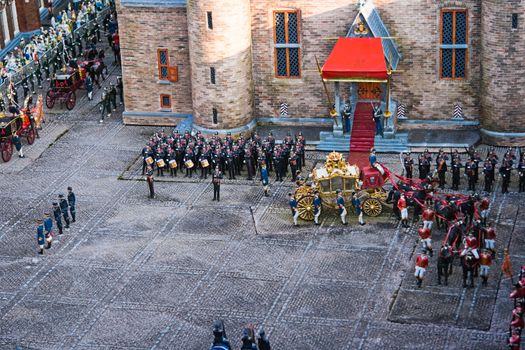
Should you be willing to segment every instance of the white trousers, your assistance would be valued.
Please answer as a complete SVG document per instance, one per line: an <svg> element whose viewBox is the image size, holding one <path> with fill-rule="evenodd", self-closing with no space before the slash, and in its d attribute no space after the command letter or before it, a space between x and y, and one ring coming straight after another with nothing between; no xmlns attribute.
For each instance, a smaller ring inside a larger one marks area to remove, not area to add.
<svg viewBox="0 0 525 350"><path fill-rule="evenodd" d="M347 211L345 207L344 209L343 207L342 212L340 215L341 219L343 224L346 223L346 219Z"/></svg>
<svg viewBox="0 0 525 350"><path fill-rule="evenodd" d="M315 214L314 215L314 222L317 223L318 223L318 220L321 213L321 208L319 208L317 213Z"/></svg>
<svg viewBox="0 0 525 350"><path fill-rule="evenodd" d="M418 278L422 279L424 276L426 269L422 267L416 266L415 269L415 274L414 274L416 278Z"/></svg>
<svg viewBox="0 0 525 350"><path fill-rule="evenodd" d="M425 220L423 222L423 228L427 229L425 228L427 228L431 230L432 229L433 221L429 221Z"/></svg>
<svg viewBox="0 0 525 350"><path fill-rule="evenodd" d="M494 249L495 245L495 240L491 239L486 239L484 240L485 244L485 247L488 249Z"/></svg>
<svg viewBox="0 0 525 350"><path fill-rule="evenodd" d="M483 276L487 276L490 269L490 266L488 265L480 265L480 275Z"/></svg>
<svg viewBox="0 0 525 350"><path fill-rule="evenodd" d="M405 208L401 210L401 218L404 219L408 219L408 210L409 209Z"/></svg>
<svg viewBox="0 0 525 350"><path fill-rule="evenodd" d="M298 212L297 208L294 212L293 219L294 225L298 225L299 210Z"/></svg>
<svg viewBox="0 0 525 350"><path fill-rule="evenodd" d="M422 244L423 249L424 248L428 248L427 247L431 248L432 244L432 239L430 238L426 238L428 239L420 239Z"/></svg>

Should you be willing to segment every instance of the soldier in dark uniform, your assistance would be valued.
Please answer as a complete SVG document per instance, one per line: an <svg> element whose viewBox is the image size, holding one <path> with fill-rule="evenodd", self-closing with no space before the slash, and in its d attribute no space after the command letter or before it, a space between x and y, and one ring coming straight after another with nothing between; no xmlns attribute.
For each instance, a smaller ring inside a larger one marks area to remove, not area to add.
<svg viewBox="0 0 525 350"><path fill-rule="evenodd" d="M492 190L493 174L494 168L492 163L490 159L488 158L487 158L483 166L483 170L485 182L484 189L487 192L491 192Z"/></svg>
<svg viewBox="0 0 525 350"><path fill-rule="evenodd" d="M511 160L507 158L503 160L502 165L499 170L502 177L502 192L503 194L508 193L508 188L510 184L511 170Z"/></svg>
<svg viewBox="0 0 525 350"><path fill-rule="evenodd" d="M46 80L48 80L49 82L50 76L50 63L48 59L43 59L42 62L42 67L46 76Z"/></svg>
<svg viewBox="0 0 525 350"><path fill-rule="evenodd" d="M521 192L525 192L525 153L521 152L520 158L517 169L518 170L518 174L519 188L518 190L521 194Z"/></svg>
<svg viewBox="0 0 525 350"><path fill-rule="evenodd" d="M222 176L222 174L220 170L219 171L219 166L216 166L215 169L214 173L212 175L212 181L214 189L214 196L213 201L218 200L216 201L220 201L220 187Z"/></svg>
<svg viewBox="0 0 525 350"><path fill-rule="evenodd" d="M41 64L38 60L35 66L34 74L37 81L38 87L41 88L42 88L42 79Z"/></svg>
<svg viewBox="0 0 525 350"><path fill-rule="evenodd" d="M163 173L164 173L164 169L166 165L160 166L158 162L160 160L164 160L165 155L165 151L164 148L160 147L156 153L155 162L157 169L157 176L164 176Z"/></svg>
<svg viewBox="0 0 525 350"><path fill-rule="evenodd" d="M265 332L262 328L259 333L259 337L257 341L258 350L271 350L270 342L266 336Z"/></svg>
<svg viewBox="0 0 525 350"><path fill-rule="evenodd" d="M470 159L466 162L465 167L465 173L468 179L468 190L473 191L475 191L476 181L475 171L474 169L476 165L472 159Z"/></svg>
<svg viewBox="0 0 525 350"><path fill-rule="evenodd" d="M123 86L123 82L121 77L119 75L117 78L117 86L116 84L117 91L119 95L120 99L120 105L123 105L124 103Z"/></svg>
<svg viewBox="0 0 525 350"><path fill-rule="evenodd" d="M235 169L234 156L231 150L229 148L226 152L226 165L228 169L229 180L235 179Z"/></svg>
<svg viewBox="0 0 525 350"><path fill-rule="evenodd" d="M277 147L276 145L274 153L273 158L274 169L276 174L276 181L280 181L281 182L283 181L282 176L283 178L282 169L282 162L283 162L280 149L278 145Z"/></svg>
<svg viewBox="0 0 525 350"><path fill-rule="evenodd" d="M459 189L460 179L460 170L462 166L461 162L459 157L454 157L452 160L451 166L452 170L452 188L453 190L457 190Z"/></svg>
<svg viewBox="0 0 525 350"><path fill-rule="evenodd" d="M106 115L106 113L108 118L111 116L111 112L110 103L106 88L104 88L104 91L101 96L101 100L98 104L100 105L101 115L100 123L102 123L103 122Z"/></svg>
<svg viewBox="0 0 525 350"><path fill-rule="evenodd" d="M26 75L24 75L22 80L21 83L23 88L24 98L24 99L28 96L29 92L28 76Z"/></svg>
<svg viewBox="0 0 525 350"><path fill-rule="evenodd" d="M412 179L413 175L413 166L414 162L410 155L410 153L406 153L403 158L403 164L407 178Z"/></svg>
<svg viewBox="0 0 525 350"><path fill-rule="evenodd" d="M31 88L30 87L31 94L35 94L36 93L35 88L35 83L34 81L35 77L34 70L32 69L29 74L28 79L29 83Z"/></svg>
<svg viewBox="0 0 525 350"><path fill-rule="evenodd" d="M351 128L351 119L352 109L349 99L345 104L342 114L344 133L349 133Z"/></svg>
<svg viewBox="0 0 525 350"><path fill-rule="evenodd" d="M250 329L244 329L243 333L243 337L241 339L242 344L241 346L241 350L257 350L257 347L255 343L255 339L252 337L252 333Z"/></svg>
<svg viewBox="0 0 525 350"><path fill-rule="evenodd" d="M305 155L306 140L302 132L299 132L298 139L297 137L296 144L296 153L299 155L300 159L300 163L298 167L300 171L302 168L306 164Z"/></svg>
<svg viewBox="0 0 525 350"><path fill-rule="evenodd" d="M68 187L67 190L68 190L67 201L69 205L69 210L72 218L72 222L75 222L76 220L76 211L75 207L76 203L76 197L73 191L72 192L72 187Z"/></svg>
<svg viewBox="0 0 525 350"><path fill-rule="evenodd" d="M62 213L63 218L65 222L66 223L65 228L69 228L70 223L69 216L68 211L69 213L69 205L67 201L64 197L65 196L61 194L58 196L60 209Z"/></svg>
<svg viewBox="0 0 525 350"><path fill-rule="evenodd" d="M149 198L153 199L155 197L154 188L154 184L153 171L152 167L148 166L146 172L146 180L148 184L149 192Z"/></svg>
<svg viewBox="0 0 525 350"><path fill-rule="evenodd" d="M427 165L428 161L425 157L424 154L420 154L418 161L419 179L422 180L426 179L426 178L428 174L427 169L428 163Z"/></svg>
<svg viewBox="0 0 525 350"><path fill-rule="evenodd" d="M63 234L62 214L61 210L57 202L54 202L52 203L53 207L53 215L57 226L59 231L59 235Z"/></svg>
<svg viewBox="0 0 525 350"><path fill-rule="evenodd" d="M210 167L210 163L209 154L210 150L208 149L204 149L201 153L198 160L199 160L199 164L201 171L200 179L207 179L208 174ZM203 164L204 160L208 162L208 166L204 167Z"/></svg>
<svg viewBox="0 0 525 350"><path fill-rule="evenodd" d="M116 111L117 105L116 103L117 91L115 87L112 83L110 83L110 87L108 95L112 105L113 105L113 111Z"/></svg>
<svg viewBox="0 0 525 350"><path fill-rule="evenodd" d="M254 175L253 158L252 153L249 147L247 145L244 152L244 159L246 166L248 175L247 180L252 180Z"/></svg>
<svg viewBox="0 0 525 350"><path fill-rule="evenodd" d="M445 155L440 155L442 156L438 156L436 160L437 164L437 169L439 181L439 187L442 189L446 188L445 187L446 182L445 178L447 171L447 167Z"/></svg>
<svg viewBox="0 0 525 350"><path fill-rule="evenodd" d="M298 157L295 152L292 152L289 159L290 167L292 175L292 182L295 182L296 180L296 176L298 171L297 166L298 161Z"/></svg>

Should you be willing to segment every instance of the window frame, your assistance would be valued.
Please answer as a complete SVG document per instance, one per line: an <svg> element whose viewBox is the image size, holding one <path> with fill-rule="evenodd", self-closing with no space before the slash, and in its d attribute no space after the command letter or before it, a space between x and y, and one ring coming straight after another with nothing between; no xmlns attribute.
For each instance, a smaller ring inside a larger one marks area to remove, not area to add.
<svg viewBox="0 0 525 350"><path fill-rule="evenodd" d="M169 60L169 49L167 48L158 48L157 51L158 71L158 79L162 81L168 81L170 80L170 76L169 67L170 69ZM166 53L166 64L161 64L160 57L161 52L162 52L165 51ZM162 76L162 67L166 67L167 71L167 76L165 77Z"/></svg>
<svg viewBox="0 0 525 350"><path fill-rule="evenodd" d="M210 67L210 84L215 85L216 85L216 71L215 67Z"/></svg>
<svg viewBox="0 0 525 350"><path fill-rule="evenodd" d="M160 94L160 108L163 109L171 109L172 107L172 98L170 94ZM164 103L164 97L168 97L169 103L170 104L166 105Z"/></svg>
<svg viewBox="0 0 525 350"><path fill-rule="evenodd" d="M219 123L218 120L218 111L216 107L213 107L212 110L212 124L217 125Z"/></svg>
<svg viewBox="0 0 525 350"><path fill-rule="evenodd" d="M207 30L213 30L213 12L211 11L206 11L206 20Z"/></svg>
<svg viewBox="0 0 525 350"><path fill-rule="evenodd" d="M283 10L276 10L272 11L273 33L274 43L273 41L274 51L274 62L275 78L280 79L302 79L301 58L301 15L300 17L301 11L297 9L287 9ZM284 13L285 29L285 39L286 43L277 43L277 37L276 14L278 13ZM289 43L289 37L288 14L291 13L295 13L297 20L297 43ZM277 54L277 49L286 49L286 65L287 75L283 76L279 75L278 69ZM298 76L290 76L290 49L298 49Z"/></svg>
<svg viewBox="0 0 525 350"><path fill-rule="evenodd" d="M511 13L511 30L513 31L517 31L519 27L519 14L517 13Z"/></svg>
<svg viewBox="0 0 525 350"><path fill-rule="evenodd" d="M469 30L468 9L464 8L442 8L440 12L440 31L439 54L439 76L440 80L468 80L469 44ZM465 13L465 44L456 44L456 13L460 12ZM444 14L449 12L453 13L452 18L452 44L443 44L443 24ZM464 68L465 72L464 77L455 77L456 63L455 59L456 57L456 49L465 49L465 66ZM443 77L443 49L452 49L452 68L451 66L452 77Z"/></svg>

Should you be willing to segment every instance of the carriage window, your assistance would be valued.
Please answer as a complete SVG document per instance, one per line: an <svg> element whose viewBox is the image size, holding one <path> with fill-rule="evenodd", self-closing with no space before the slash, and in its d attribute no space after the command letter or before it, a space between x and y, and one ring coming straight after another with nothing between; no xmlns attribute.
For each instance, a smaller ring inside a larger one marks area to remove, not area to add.
<svg viewBox="0 0 525 350"><path fill-rule="evenodd" d="M160 97L160 102L161 108L171 108L171 96L167 94L162 94Z"/></svg>
<svg viewBox="0 0 525 350"><path fill-rule="evenodd" d="M158 49L158 61L159 79L162 80L168 80L169 78L169 62L168 49Z"/></svg>
<svg viewBox="0 0 525 350"><path fill-rule="evenodd" d="M324 180L319 182L321 190L321 192L329 192L331 191L330 186L330 181L328 180Z"/></svg>
<svg viewBox="0 0 525 350"><path fill-rule="evenodd" d="M354 190L355 179L346 178L344 180L344 190L346 191L350 191Z"/></svg>
<svg viewBox="0 0 525 350"><path fill-rule="evenodd" d="M342 190L343 188L343 179L340 177L334 177L336 178L332 178L331 181L332 191L334 191L338 189Z"/></svg>

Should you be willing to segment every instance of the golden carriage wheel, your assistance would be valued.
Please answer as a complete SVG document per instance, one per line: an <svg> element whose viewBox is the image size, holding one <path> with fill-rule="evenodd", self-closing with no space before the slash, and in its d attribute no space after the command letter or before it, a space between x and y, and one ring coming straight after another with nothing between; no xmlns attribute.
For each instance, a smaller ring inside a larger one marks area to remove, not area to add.
<svg viewBox="0 0 525 350"><path fill-rule="evenodd" d="M313 196L308 195L301 197L298 201L297 206L299 213L299 217L303 220L308 221L312 221L314 218L314 213Z"/></svg>
<svg viewBox="0 0 525 350"><path fill-rule="evenodd" d="M376 217L380 215L382 211L382 205L380 201L378 199L374 198L367 198L363 203L363 210L365 214L371 217Z"/></svg>

